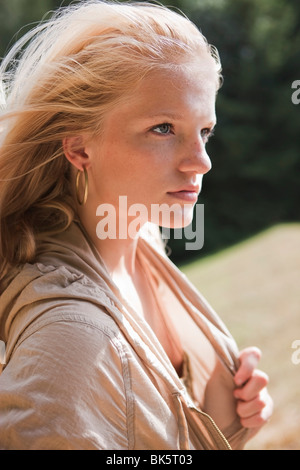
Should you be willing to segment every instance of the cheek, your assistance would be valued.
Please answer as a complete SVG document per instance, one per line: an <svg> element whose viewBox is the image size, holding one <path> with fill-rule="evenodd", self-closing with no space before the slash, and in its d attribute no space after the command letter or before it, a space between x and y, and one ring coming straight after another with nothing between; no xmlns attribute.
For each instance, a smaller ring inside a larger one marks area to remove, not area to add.
<svg viewBox="0 0 300 470"><path fill-rule="evenodd" d="M94 165L93 168L94 175L99 179L106 185L114 185L119 184L123 181L125 181L130 173L132 174L133 169L126 153L119 149L114 149L113 146L109 149L103 148L99 153L97 160Z"/></svg>
<svg viewBox="0 0 300 470"><path fill-rule="evenodd" d="M158 190L162 190L165 185L166 180L170 177L170 169L169 154L163 144L155 145L145 139L134 138L130 141L124 139L116 141L110 140L109 146L106 144L99 148L93 170L95 180L101 181L101 186L106 188L118 194L127 195L131 195L130 199L144 200L148 204L157 193Z"/></svg>

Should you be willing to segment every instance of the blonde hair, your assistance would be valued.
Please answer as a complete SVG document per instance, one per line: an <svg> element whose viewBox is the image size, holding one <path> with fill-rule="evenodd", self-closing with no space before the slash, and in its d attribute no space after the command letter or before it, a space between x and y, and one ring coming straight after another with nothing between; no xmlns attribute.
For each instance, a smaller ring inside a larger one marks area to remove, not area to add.
<svg viewBox="0 0 300 470"><path fill-rule="evenodd" d="M208 56L216 70L216 82L220 77L221 67L216 49L209 44L194 24L181 14L170 10L163 6L146 3L120 3L97 1L84 2L57 10L50 19L40 24L18 41L1 64L0 74L2 91L0 101L2 111L0 122L0 280L14 267L34 260L39 240L45 235L65 230L74 219L75 211L70 184L70 164L64 156L62 142L66 136L86 132L94 135L101 132L101 124L106 112L128 93L147 73L156 68L173 68Z"/></svg>

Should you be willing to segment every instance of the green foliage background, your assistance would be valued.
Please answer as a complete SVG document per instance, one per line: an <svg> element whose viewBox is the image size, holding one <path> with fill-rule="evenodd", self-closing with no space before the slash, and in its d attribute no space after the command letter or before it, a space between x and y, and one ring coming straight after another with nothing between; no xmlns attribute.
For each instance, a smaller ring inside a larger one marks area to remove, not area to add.
<svg viewBox="0 0 300 470"><path fill-rule="evenodd" d="M184 246L185 240L174 240L169 243L174 261L182 262L193 256L204 256L234 243L276 223L299 220L300 187L299 183L300 165L300 141L299 137L300 105L293 105L291 98L293 81L300 79L300 0L182 0L162 2L180 8L202 31L210 43L214 44L220 52L223 69L224 83L219 93L217 104L218 123L215 136L207 146L212 159L213 169L204 179L203 190L198 202L205 204L205 243L201 252L185 251ZM13 42L25 32L28 24L41 20L48 11L72 2L57 0L0 0L0 53L2 57Z"/></svg>

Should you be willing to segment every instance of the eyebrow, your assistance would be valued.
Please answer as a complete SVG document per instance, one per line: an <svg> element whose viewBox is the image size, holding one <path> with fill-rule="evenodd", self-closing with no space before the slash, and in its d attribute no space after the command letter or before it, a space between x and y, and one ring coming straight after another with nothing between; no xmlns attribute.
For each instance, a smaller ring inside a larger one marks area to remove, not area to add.
<svg viewBox="0 0 300 470"><path fill-rule="evenodd" d="M164 118L167 118L173 120L179 120L183 119L183 116L179 114L176 114L168 112L162 112L155 114L147 115L146 119Z"/></svg>
<svg viewBox="0 0 300 470"><path fill-rule="evenodd" d="M183 115L174 113L166 112L161 112L159 113L148 115L145 117L140 119L146 120L151 119L156 119L160 118L164 119L166 118L172 120L183 120L185 119ZM208 122L208 126L215 128L217 123L217 119L216 118Z"/></svg>

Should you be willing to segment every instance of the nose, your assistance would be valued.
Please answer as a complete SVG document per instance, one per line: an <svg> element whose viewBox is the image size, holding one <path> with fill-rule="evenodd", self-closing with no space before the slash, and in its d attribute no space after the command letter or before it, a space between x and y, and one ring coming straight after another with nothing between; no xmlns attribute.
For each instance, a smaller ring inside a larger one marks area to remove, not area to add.
<svg viewBox="0 0 300 470"><path fill-rule="evenodd" d="M206 151L205 144L200 136L190 141L185 147L183 154L178 166L178 169L183 172L191 172L204 175L209 172L212 167L212 164L209 156Z"/></svg>

